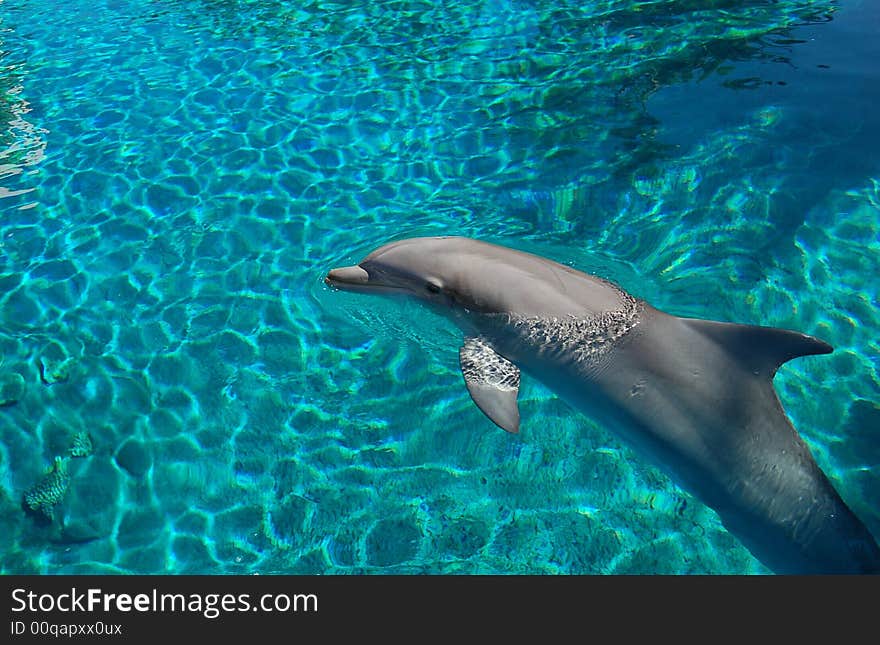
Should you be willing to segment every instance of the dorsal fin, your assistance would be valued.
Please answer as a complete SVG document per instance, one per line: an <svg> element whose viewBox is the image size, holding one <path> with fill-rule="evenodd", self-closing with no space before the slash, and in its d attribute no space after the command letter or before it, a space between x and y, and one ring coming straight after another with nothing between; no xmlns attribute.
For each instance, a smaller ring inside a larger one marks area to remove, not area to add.
<svg viewBox="0 0 880 645"><path fill-rule="evenodd" d="M742 361L750 371L768 374L772 379L780 365L792 359L801 356L832 353L833 349L828 343L806 334L778 328L719 322L699 319L683 318L683 322L727 349L732 356Z"/></svg>

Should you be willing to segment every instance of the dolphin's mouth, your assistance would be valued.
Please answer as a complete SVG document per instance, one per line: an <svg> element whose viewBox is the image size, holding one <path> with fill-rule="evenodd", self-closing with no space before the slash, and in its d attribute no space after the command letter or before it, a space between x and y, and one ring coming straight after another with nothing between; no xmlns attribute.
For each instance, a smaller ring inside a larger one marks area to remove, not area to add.
<svg viewBox="0 0 880 645"><path fill-rule="evenodd" d="M383 282L375 278L371 278L370 274L359 265L336 268L329 271L324 280L328 286L345 291L368 293L389 293L407 291L404 288Z"/></svg>
<svg viewBox="0 0 880 645"><path fill-rule="evenodd" d="M329 271L324 282L331 286L343 289L349 287L366 286L369 282L369 274L358 265L348 267L336 268Z"/></svg>

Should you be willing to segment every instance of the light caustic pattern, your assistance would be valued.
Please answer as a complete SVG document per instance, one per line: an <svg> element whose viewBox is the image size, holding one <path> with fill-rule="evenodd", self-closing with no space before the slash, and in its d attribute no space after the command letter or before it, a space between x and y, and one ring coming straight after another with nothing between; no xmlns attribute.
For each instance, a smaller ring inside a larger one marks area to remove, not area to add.
<svg viewBox="0 0 880 645"><path fill-rule="evenodd" d="M664 124L650 112L670 91L684 87L699 101L702 79L721 77L741 88L738 65L778 59L790 30L832 19L833 2L699 3L469 1L465 2L106 2L43 7L4 2L0 58L0 543L2 572L472 572L760 572L764 569L722 529L715 516L598 428L528 381L521 390L523 433L517 439L495 429L471 404L457 370L458 335L447 324L413 306L328 293L322 275L396 236L452 232L514 245L620 280L624 288L679 313L782 325L820 334L843 350L828 361L808 359L779 374L781 394L825 461L861 512L877 497L876 444L861 434L877 420L878 367L863 356L876 356L877 184L857 175L805 208L790 200L813 172L809 156L779 143L799 126L797 111L759 104L680 149L663 142ZM85 431L94 452L65 462L67 486L49 517L25 513L22 498ZM780 252L755 255L757 240L771 240Z"/></svg>

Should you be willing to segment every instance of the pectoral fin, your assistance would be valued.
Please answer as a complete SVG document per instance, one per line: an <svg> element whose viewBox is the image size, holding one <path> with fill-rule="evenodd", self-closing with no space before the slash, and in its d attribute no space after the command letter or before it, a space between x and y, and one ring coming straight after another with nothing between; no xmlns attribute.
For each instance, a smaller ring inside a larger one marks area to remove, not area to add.
<svg viewBox="0 0 880 645"><path fill-rule="evenodd" d="M520 371L514 364L497 353L483 339L470 337L466 339L459 352L460 364L469 394L478 407L490 420L503 429L512 433L518 433L520 419L517 401L520 379Z"/></svg>

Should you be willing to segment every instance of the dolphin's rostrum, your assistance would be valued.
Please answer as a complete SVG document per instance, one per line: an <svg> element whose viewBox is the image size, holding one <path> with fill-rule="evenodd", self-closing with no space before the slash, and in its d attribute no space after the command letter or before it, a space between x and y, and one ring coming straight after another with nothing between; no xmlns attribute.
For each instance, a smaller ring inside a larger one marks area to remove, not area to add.
<svg viewBox="0 0 880 645"><path fill-rule="evenodd" d="M666 471L673 479L717 512L727 528L760 560L777 573L880 573L880 549L870 533L839 496L786 416L771 382L780 364L799 356L832 352L830 345L804 334L780 329L683 318L665 314L606 281L534 255L464 237L407 238L378 248L356 266L330 270L324 281L333 287L365 293L401 294L414 297L453 320L466 334L459 355L466 386L475 403L494 423L510 432L519 432L520 419L517 400L521 368L578 409L596 419Z"/></svg>

